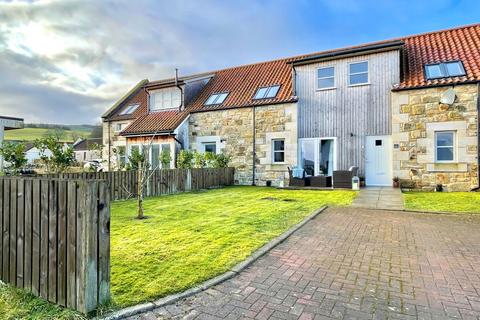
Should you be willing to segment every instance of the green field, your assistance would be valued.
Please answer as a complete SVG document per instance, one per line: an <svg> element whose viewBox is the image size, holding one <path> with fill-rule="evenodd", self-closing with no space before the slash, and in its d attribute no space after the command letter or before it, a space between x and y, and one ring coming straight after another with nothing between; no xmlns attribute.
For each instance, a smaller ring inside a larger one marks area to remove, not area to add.
<svg viewBox="0 0 480 320"><path fill-rule="evenodd" d="M55 131L54 129L38 128L23 128L25 129L11 130L5 131L5 140L26 141L33 141L45 137L46 135ZM63 130L63 136L61 140L65 142L74 142L75 137L87 137L90 135L90 131L80 130Z"/></svg>

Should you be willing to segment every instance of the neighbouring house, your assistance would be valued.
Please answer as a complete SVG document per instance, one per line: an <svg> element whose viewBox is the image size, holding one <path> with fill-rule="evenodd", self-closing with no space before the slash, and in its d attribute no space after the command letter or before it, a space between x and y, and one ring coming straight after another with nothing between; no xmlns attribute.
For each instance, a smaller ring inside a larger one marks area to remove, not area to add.
<svg viewBox="0 0 480 320"><path fill-rule="evenodd" d="M89 138L87 139L78 139L73 145L73 149L75 154L75 158L77 162L82 163L86 161L96 160L98 159L102 159L102 146L103 148L102 138Z"/></svg>
<svg viewBox="0 0 480 320"><path fill-rule="evenodd" d="M171 154L170 167L174 167L176 156L181 149L229 154L237 183L265 185L269 180L274 185L286 185L288 181L287 167L301 166L308 175L332 175L334 170L344 170L357 165L368 186L392 185L392 178L398 176L405 187L430 190L440 184L448 190L469 190L478 186L479 137L478 130L480 66L480 24L456 28L271 61L236 67L189 76L156 81L143 80L103 115L104 156L112 170L125 164L128 154L136 148L140 150L152 142L151 162L158 161L158 153L167 149Z"/></svg>
<svg viewBox="0 0 480 320"><path fill-rule="evenodd" d="M27 163L30 165L38 164L40 160L42 155L44 155L48 157L52 157L52 152L48 149L46 149L43 153L36 147L35 147L33 143L27 143L26 145L25 152L25 156L27 160Z"/></svg>
<svg viewBox="0 0 480 320"><path fill-rule="evenodd" d="M24 120L21 118L12 117L0 116L0 148L3 144L4 138L4 132L5 130L9 130L20 129L24 127ZM4 167L4 163L3 158L0 154L0 171L2 171Z"/></svg>

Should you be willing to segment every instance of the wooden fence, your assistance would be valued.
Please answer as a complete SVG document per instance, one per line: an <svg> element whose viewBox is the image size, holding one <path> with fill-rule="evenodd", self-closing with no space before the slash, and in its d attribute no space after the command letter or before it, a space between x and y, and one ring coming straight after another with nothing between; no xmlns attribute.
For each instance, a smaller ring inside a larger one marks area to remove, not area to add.
<svg viewBox="0 0 480 320"><path fill-rule="evenodd" d="M201 168L197 169L171 169L150 171L146 174L149 178L144 189L144 196L155 196L174 193L198 190L234 184L234 168ZM67 173L61 174L47 175L45 176L66 179L99 179L107 181L109 188L110 198L113 200L121 200L135 197L137 193L137 171L111 171L109 172Z"/></svg>
<svg viewBox="0 0 480 320"><path fill-rule="evenodd" d="M26 290L51 302L86 313L95 309L109 299L110 255L110 198L107 182L99 180L71 180L47 178L1 177L0 182L0 232L0 280Z"/></svg>

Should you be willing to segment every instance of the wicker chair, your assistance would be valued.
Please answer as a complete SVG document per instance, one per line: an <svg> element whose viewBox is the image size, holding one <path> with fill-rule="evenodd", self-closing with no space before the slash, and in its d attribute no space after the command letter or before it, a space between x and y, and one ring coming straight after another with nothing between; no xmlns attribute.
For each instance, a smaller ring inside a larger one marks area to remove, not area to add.
<svg viewBox="0 0 480 320"><path fill-rule="evenodd" d="M306 174L304 169L303 171L302 178L298 178L293 176L293 170L289 167L288 166L289 180L289 186L294 187L304 187L309 185L309 178L306 177Z"/></svg>
<svg viewBox="0 0 480 320"><path fill-rule="evenodd" d="M358 167L354 166L353 166L346 170L338 170L333 172L333 187L336 188L342 188L351 189L352 187L352 178L358 174Z"/></svg>

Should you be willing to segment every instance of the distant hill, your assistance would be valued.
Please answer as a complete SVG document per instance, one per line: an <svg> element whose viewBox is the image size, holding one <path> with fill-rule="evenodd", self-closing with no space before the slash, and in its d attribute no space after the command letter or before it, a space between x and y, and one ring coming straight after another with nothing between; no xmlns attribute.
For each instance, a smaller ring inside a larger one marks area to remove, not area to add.
<svg viewBox="0 0 480 320"><path fill-rule="evenodd" d="M61 140L65 142L73 142L79 138L87 138L92 136L92 132L94 136L102 135L99 126L89 125L68 125L46 124L25 124L25 128L23 129L5 131L5 140L10 141L22 141L26 142L35 140L44 137L50 133L56 132L61 132L62 136Z"/></svg>

